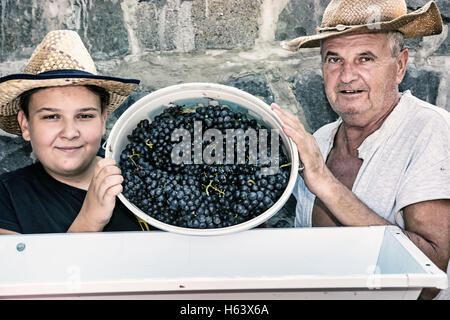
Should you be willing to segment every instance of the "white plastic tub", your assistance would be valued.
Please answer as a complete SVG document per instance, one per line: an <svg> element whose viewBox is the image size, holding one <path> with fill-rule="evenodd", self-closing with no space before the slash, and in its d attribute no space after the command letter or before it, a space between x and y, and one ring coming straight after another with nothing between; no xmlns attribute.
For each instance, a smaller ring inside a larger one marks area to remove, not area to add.
<svg viewBox="0 0 450 320"><path fill-rule="evenodd" d="M142 119L152 119L157 115L161 114L165 107L173 104L190 106L202 103L207 106L210 100L217 100L221 104L226 104L234 111L247 113L254 118L274 129L278 129L285 150L291 163L290 179L285 190L277 202L270 208L255 218L240 224L228 227L213 229L200 229L184 228L164 223L149 216L128 200L121 193L118 197L135 215L150 224L162 230L187 235L222 235L246 230L262 224L279 211L290 197L298 175L299 160L297 147L289 137L283 132L281 121L265 102L244 91L228 86L210 83L188 83L172 86L155 91L137 101L125 111L115 123L106 142L105 156L114 158L119 163L121 153L129 142L127 137Z"/></svg>
<svg viewBox="0 0 450 320"><path fill-rule="evenodd" d="M397 227L377 227L341 228L282 229L254 229L243 232L220 236L203 237L187 236L164 231L27 235L3 235L0 242L0 298L75 298L216 299L416 299L423 287L434 287L442 289L448 287L447 275L433 264Z"/></svg>

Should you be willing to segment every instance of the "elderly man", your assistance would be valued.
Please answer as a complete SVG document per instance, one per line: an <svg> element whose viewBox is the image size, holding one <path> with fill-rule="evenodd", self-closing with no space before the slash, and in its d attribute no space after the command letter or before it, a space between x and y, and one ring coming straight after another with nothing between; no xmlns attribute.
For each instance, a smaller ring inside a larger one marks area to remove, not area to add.
<svg viewBox="0 0 450 320"><path fill-rule="evenodd" d="M326 9L318 35L298 38L282 44L287 49L296 50L307 47L321 47L322 69L327 97L333 109L340 117L336 122L326 125L311 136L296 117L273 103L272 108L283 121L285 131L297 145L301 161L300 174L294 193L297 199L295 224L300 227L323 226L366 226L395 224L401 227L406 235L441 269L446 272L449 260L450 224L450 113L416 98L408 91L400 93L398 87L405 74L409 51L403 48L403 39L438 34L442 29L442 21L437 7L433 1L416 11L407 15L405 0L376 1L372 0L332 0ZM434 298L438 293L437 289L425 289L419 298Z"/></svg>

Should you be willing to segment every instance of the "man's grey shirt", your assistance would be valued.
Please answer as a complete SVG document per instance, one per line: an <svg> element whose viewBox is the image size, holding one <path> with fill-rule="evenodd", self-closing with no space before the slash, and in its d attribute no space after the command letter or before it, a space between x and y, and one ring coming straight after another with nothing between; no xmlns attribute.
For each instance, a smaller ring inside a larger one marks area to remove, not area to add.
<svg viewBox="0 0 450 320"><path fill-rule="evenodd" d="M409 90L402 94L400 101L379 129L366 138L358 149L358 156L362 159L363 163L353 184L352 191L362 202L379 215L392 223L404 228L402 209L407 206L419 202L437 199L450 199L450 113L443 109L432 105L413 96ZM295 227L312 227L312 213L315 197L305 186L303 179L299 175L293 193L297 200ZM332 148L335 135L342 122L342 118L322 127L313 134L316 139L325 161Z"/></svg>

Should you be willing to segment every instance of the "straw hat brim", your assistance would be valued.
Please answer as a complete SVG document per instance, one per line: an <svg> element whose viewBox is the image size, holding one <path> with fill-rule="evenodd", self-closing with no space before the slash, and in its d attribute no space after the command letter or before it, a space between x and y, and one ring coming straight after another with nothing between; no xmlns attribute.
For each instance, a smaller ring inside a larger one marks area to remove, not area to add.
<svg viewBox="0 0 450 320"><path fill-rule="evenodd" d="M281 41L282 48L291 51L296 51L302 48L311 48L320 47L320 41L328 38L346 34L398 31L402 33L405 39L412 38L416 38L433 35L440 34L443 28L443 22L437 5L433 2L429 2L421 8L417 10L399 17L390 21L352 26L343 26L343 30L338 30L338 28L328 28L331 30L321 32L315 35L299 37L289 41Z"/></svg>
<svg viewBox="0 0 450 320"><path fill-rule="evenodd" d="M126 79L115 77L94 75L89 73L76 70L63 70L60 72L52 72L37 74L13 74L0 78L0 128L9 133L14 134L20 134L21 132L17 119L17 115L20 109L20 95L25 92L32 89L48 87L78 85L92 85L104 88L109 94L109 102L106 108L109 114L122 104L141 81L134 79Z"/></svg>

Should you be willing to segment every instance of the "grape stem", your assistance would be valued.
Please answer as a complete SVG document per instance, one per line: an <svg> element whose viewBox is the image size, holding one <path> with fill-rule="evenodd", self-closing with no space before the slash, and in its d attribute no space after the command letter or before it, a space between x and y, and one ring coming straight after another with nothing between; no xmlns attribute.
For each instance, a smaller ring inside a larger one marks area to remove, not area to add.
<svg viewBox="0 0 450 320"><path fill-rule="evenodd" d="M145 142L145 143L151 150L153 148L153 144L150 139L147 139Z"/></svg>
<svg viewBox="0 0 450 320"><path fill-rule="evenodd" d="M133 147L132 152L132 154L127 156L133 163L138 169L138 167L136 163L133 159L133 157L138 156L136 157L140 158L140 154L136 153L135 154L135 150Z"/></svg>
<svg viewBox="0 0 450 320"><path fill-rule="evenodd" d="M208 190L211 186L211 188L219 193L219 197L225 195L225 192L216 187L212 184L213 182L213 180L210 180L209 184L206 186L202 184L203 187L205 187L205 191L208 197L209 195L210 197L209 190Z"/></svg>

